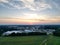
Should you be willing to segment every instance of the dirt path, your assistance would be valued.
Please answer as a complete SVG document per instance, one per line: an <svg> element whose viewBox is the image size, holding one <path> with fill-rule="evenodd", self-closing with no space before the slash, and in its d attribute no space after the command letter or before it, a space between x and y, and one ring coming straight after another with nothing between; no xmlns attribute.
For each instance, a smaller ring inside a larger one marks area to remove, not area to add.
<svg viewBox="0 0 60 45"><path fill-rule="evenodd" d="M47 45L47 39L43 40L41 44L39 45Z"/></svg>
<svg viewBox="0 0 60 45"><path fill-rule="evenodd" d="M47 42L52 39L52 35L48 35L46 39L42 41L43 42L39 45L47 45Z"/></svg>

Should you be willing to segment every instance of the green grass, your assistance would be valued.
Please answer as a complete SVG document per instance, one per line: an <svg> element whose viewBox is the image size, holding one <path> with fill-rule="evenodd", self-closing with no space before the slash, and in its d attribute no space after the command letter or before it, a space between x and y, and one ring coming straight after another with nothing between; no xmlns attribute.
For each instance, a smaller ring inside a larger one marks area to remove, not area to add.
<svg viewBox="0 0 60 45"><path fill-rule="evenodd" d="M19 37L0 37L0 45L39 45L44 41L42 40L48 39L46 43L48 44L46 45L60 45L60 37L52 36L21 36Z"/></svg>
<svg viewBox="0 0 60 45"><path fill-rule="evenodd" d="M40 43L47 37L45 36L22 36L20 37L0 37L0 45L40 45Z"/></svg>
<svg viewBox="0 0 60 45"><path fill-rule="evenodd" d="M52 36L51 39L48 40L47 45L60 45L60 37Z"/></svg>

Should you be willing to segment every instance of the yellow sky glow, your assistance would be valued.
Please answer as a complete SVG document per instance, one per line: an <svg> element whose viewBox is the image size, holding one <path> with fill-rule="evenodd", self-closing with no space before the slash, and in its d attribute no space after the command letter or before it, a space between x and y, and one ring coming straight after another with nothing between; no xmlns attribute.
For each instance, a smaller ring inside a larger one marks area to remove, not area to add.
<svg viewBox="0 0 60 45"><path fill-rule="evenodd" d="M35 14L24 14L26 15L19 17L21 18L10 18L0 19L0 23L4 22L5 23L13 23L24 24L24 23L28 24L41 23L48 23L55 22L59 22L59 20L57 19L48 19L47 16L40 15L42 16Z"/></svg>

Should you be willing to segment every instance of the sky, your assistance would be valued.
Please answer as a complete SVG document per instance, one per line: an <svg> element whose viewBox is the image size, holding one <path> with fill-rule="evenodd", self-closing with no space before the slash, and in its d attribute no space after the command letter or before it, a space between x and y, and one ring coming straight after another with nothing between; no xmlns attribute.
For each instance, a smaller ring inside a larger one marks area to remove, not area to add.
<svg viewBox="0 0 60 45"><path fill-rule="evenodd" d="M30 25L43 24L60 24L60 0L0 0L0 24L15 24L28 25L26 24Z"/></svg>

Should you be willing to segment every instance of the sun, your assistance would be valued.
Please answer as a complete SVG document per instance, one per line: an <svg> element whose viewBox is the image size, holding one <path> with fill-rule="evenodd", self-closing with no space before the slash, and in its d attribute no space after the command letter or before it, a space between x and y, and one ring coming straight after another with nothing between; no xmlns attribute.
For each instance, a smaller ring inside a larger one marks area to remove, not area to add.
<svg viewBox="0 0 60 45"><path fill-rule="evenodd" d="M31 20L35 19L39 19L40 17L36 14L25 14L23 17L23 19L33 19Z"/></svg>

